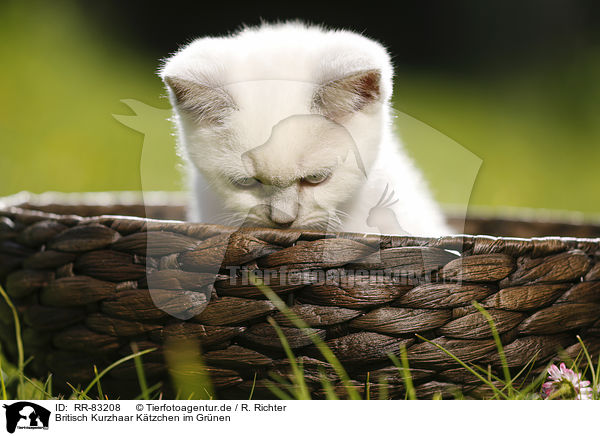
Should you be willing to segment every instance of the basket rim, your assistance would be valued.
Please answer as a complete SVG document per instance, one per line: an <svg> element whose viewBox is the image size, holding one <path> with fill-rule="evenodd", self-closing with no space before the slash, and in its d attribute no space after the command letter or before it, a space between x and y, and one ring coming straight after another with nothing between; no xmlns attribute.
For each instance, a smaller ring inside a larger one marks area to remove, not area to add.
<svg viewBox="0 0 600 436"><path fill-rule="evenodd" d="M0 197L0 209L10 207L18 207L26 204L32 208L56 205L67 206L91 206L95 207L108 206L185 206L189 198L189 193L182 191L105 191L71 192L48 191L41 193L34 193L27 191L22 191L11 195ZM478 218L523 221L534 221L540 223L556 223L578 225L591 225L600 226L600 213L591 213L569 210L508 206L485 206L468 204L468 215ZM465 215L465 206L451 203L441 203L442 210L450 217Z"/></svg>
<svg viewBox="0 0 600 436"><path fill-rule="evenodd" d="M194 223L177 220L166 220L124 215L103 215L84 217L76 215L64 215L11 206L3 208L0 204L0 216L14 219L20 216L32 223L47 220L56 220L71 227L79 225L99 224L119 230L125 228L128 233L156 231L167 231L201 239L222 234L232 234L238 232L259 238L304 240L305 241L336 238L350 239L369 245L385 248L414 247L427 247L479 254L504 253L509 252L514 255L530 253L535 257L571 250L580 250L592 254L600 252L600 238L586 238L551 236L524 238L482 235L457 234L439 237L430 237L387 235L368 233L327 232L303 229L282 229L251 227L238 228L215 224Z"/></svg>
<svg viewBox="0 0 600 436"><path fill-rule="evenodd" d="M482 254L509 252L516 255L531 253L536 257L573 249L579 249L592 254L600 251L600 238L561 236L554 235L530 237L498 236L462 233L438 237L387 235L371 233L328 232L305 229L283 229L252 227L239 228L217 224L197 223L179 220L151 218L131 215L105 214L86 216L48 212L35 209L40 206L47 210L56 207L73 206L92 207L183 207L188 194L181 191L147 191L79 192L70 193L48 192L37 194L24 191L12 196L0 198L0 217L4 216L12 219L17 216L26 217L27 221L55 220L70 226L98 223L112 227L128 228L127 232L170 231L201 239L214 235L241 232L260 238L307 240L338 238L350 239L382 248L416 246L437 248ZM541 217L541 222L551 222L561 216L566 217L563 212L536 211L532 209L523 209L523 215L536 218ZM504 217L493 215L493 208L476 208L481 217L500 219L510 216L518 216L518 208L512 208ZM570 214L569 225L600 225L600 222L583 222L581 213Z"/></svg>

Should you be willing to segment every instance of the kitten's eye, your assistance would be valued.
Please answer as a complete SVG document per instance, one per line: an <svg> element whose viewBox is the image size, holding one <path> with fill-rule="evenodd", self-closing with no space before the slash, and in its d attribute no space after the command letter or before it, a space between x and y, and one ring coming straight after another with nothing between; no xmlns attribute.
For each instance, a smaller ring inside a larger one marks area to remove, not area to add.
<svg viewBox="0 0 600 436"><path fill-rule="evenodd" d="M332 174L328 173L319 173L321 174L317 174L309 175L307 176L302 179L303 181L309 184L316 185L322 183L327 180L330 176Z"/></svg>
<svg viewBox="0 0 600 436"><path fill-rule="evenodd" d="M241 178L233 180L232 179L232 184L239 188L246 189L257 186L260 182L255 178Z"/></svg>

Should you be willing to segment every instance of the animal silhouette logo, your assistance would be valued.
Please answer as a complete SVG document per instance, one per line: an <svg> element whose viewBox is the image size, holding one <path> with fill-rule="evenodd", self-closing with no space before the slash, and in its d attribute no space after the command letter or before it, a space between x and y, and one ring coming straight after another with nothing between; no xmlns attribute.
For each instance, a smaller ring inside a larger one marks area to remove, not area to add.
<svg viewBox="0 0 600 436"><path fill-rule="evenodd" d="M239 252L238 244L243 241L244 227L255 227L260 224L253 219L253 215L266 216L274 207L269 204L259 204L238 215L223 212L219 207L209 208L195 219L199 222L230 225L234 232L210 235L188 257L188 266L202 274L193 282L179 282L174 280L171 267L179 268L177 259L172 255L162 255L164 241L160 222L149 222L147 226L147 248L148 258L161 257L159 269L148 263L147 285L154 304L164 312L179 319L186 320L198 315L206 308L213 295L215 281L222 266L229 263L234 266L235 253ZM427 162L434 168L444 167L444 171L435 173L441 181L440 185L450 187L447 202L452 204L453 227L457 235L463 233L467 210L471 194L482 160L458 143L424 123L402 112L395 112L395 119L400 131L404 132L403 139L422 155L427 157ZM113 116L118 122L144 135L140 163L140 177L144 204L151 205L157 203L152 191L165 189L162 184L168 179L181 176L177 171L178 161L165 160L165 144L174 147L173 128L170 119L173 114L171 109L157 108L132 99L121 100L134 114ZM402 213L397 201L403 194L401 187L383 178L370 178L373 205L362 210L356 221L375 229L381 235L401 235L410 236L410 232L399 224ZM361 175L368 179L368 165L362 158L351 138L344 139L343 126L332 126L330 131L337 134L334 143L340 158L354 160ZM269 152L268 137L266 142L243 155L241 160L243 164L263 162L257 154ZM294 114L283 120L273 132L301 122L316 114ZM345 209L329 214L326 232L337 232ZM219 200L209 189L197 191L204 196L208 204L217 204ZM369 264L377 263L379 258L377 253L370 253ZM431 263L426 258L430 252L424 251L422 265ZM233 274L231 284L236 286L238 277ZM268 245L262 255L268 254L273 247ZM328 210L317 203L315 210ZM176 290L165 291L165 286L174 286ZM257 183L256 179L242 181L246 183ZM290 214L275 205L275 209ZM272 183L264 186L270 190ZM171 184L179 186L179 182Z"/></svg>
<svg viewBox="0 0 600 436"><path fill-rule="evenodd" d="M370 209L366 224L371 227L376 227L381 234L408 234L400 225L392 206L398 202L398 200L395 196L395 191L391 190L388 195L389 183L385 188L377 204Z"/></svg>
<svg viewBox="0 0 600 436"><path fill-rule="evenodd" d="M34 403L22 401L8 405L4 405L6 418L6 426L7 432L11 434L14 433L17 428L22 429L48 429L51 412L43 407Z"/></svg>

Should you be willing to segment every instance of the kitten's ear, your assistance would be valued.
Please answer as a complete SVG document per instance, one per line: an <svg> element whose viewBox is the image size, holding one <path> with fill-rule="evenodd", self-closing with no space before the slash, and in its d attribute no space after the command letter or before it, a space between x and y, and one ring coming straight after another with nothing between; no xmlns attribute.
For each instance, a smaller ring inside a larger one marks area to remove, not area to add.
<svg viewBox="0 0 600 436"><path fill-rule="evenodd" d="M313 99L313 109L327 117L336 120L345 116L362 110L372 104L381 100L382 93L381 86L381 70L373 69L354 73L348 76L323 84L316 92Z"/></svg>
<svg viewBox="0 0 600 436"><path fill-rule="evenodd" d="M213 124L220 124L230 112L236 109L235 103L229 94L221 88L217 88L204 85L198 83L175 77L164 77L164 81L170 90L175 103L180 110L189 115L198 122L203 122Z"/></svg>

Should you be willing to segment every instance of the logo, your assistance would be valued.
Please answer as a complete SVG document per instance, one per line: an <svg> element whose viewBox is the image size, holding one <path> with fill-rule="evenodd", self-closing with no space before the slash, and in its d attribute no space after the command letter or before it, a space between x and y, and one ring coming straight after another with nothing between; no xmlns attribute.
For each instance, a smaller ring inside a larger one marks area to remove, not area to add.
<svg viewBox="0 0 600 436"><path fill-rule="evenodd" d="M6 428L9 433L14 433L16 429L48 429L51 412L43 407L34 403L22 401L8 405L4 405L6 417Z"/></svg>

